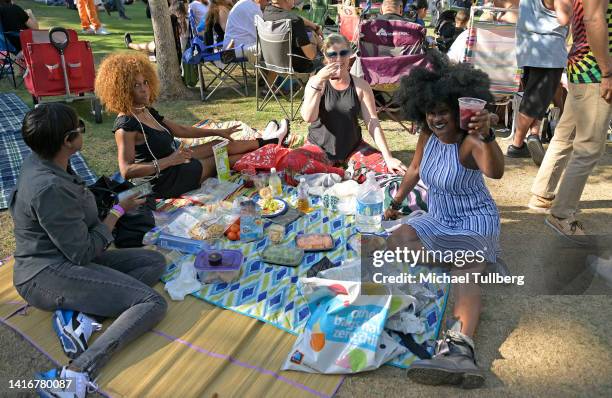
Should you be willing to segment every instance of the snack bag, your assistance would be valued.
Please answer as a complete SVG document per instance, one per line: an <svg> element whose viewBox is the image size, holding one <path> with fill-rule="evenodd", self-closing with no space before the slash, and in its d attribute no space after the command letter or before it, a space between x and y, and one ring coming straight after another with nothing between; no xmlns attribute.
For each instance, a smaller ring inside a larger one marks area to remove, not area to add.
<svg viewBox="0 0 612 398"><path fill-rule="evenodd" d="M397 343L383 330L389 313L399 311L403 303L385 290L382 295L361 295L361 282L355 282L328 280L319 278L301 278L299 282L301 291L310 304L311 314L303 333L298 337L283 366L282 370L297 370L312 373L343 374L356 373L375 369L392 359L406 352L406 348Z"/></svg>

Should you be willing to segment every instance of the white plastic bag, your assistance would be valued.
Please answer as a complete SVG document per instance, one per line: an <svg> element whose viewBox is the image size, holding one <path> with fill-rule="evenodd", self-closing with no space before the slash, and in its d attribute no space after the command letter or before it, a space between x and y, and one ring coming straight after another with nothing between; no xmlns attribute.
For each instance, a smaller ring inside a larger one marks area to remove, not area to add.
<svg viewBox="0 0 612 398"><path fill-rule="evenodd" d="M196 278L196 271L193 264L194 258L193 256L184 256L177 264L180 268L179 276L165 284L165 289L169 294L172 300L179 301L183 300L185 296L201 289L202 285Z"/></svg>

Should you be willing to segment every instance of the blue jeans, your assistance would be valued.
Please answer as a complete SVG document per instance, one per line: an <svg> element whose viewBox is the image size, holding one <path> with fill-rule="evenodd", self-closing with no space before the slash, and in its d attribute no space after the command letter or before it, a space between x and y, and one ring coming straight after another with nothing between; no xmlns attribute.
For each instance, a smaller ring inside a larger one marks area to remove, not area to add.
<svg viewBox="0 0 612 398"><path fill-rule="evenodd" d="M68 309L99 317L116 317L115 321L90 345L88 349L72 362L72 367L88 373L93 379L115 352L156 325L166 315L167 303L161 295L150 287L157 282L165 269L165 259L159 252L143 249L118 249L104 252L85 267L68 263L47 267L32 279L15 287L28 304L45 311L54 311L58 309Z"/></svg>

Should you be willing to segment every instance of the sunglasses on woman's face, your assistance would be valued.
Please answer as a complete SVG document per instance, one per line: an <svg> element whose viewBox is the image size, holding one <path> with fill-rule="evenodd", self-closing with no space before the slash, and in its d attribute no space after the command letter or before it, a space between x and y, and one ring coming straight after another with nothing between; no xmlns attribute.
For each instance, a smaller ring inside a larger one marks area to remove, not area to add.
<svg viewBox="0 0 612 398"><path fill-rule="evenodd" d="M352 52L348 49L342 49L344 50L336 51L330 51L326 52L326 57L330 58L334 58L338 57L338 56L343 58L349 56L351 53Z"/></svg>
<svg viewBox="0 0 612 398"><path fill-rule="evenodd" d="M65 137L66 136L72 135L76 133L84 134L86 130L84 121L81 119L79 119L78 126L77 128L70 130L65 133Z"/></svg>

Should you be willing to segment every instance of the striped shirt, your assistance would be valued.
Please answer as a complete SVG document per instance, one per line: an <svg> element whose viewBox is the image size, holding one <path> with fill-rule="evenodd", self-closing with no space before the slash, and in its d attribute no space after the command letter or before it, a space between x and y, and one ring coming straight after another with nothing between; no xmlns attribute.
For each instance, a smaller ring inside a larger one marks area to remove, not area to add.
<svg viewBox="0 0 612 398"><path fill-rule="evenodd" d="M573 44L569 57L568 64L568 77L570 82L575 84L584 83L600 83L602 74L595 57L588 44L586 29L584 22L584 17L583 0L574 0L573 9L573 13L571 21L572 28ZM612 50L612 3L608 1L607 17L608 25L609 49Z"/></svg>

